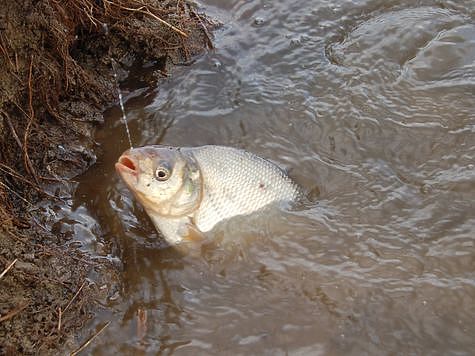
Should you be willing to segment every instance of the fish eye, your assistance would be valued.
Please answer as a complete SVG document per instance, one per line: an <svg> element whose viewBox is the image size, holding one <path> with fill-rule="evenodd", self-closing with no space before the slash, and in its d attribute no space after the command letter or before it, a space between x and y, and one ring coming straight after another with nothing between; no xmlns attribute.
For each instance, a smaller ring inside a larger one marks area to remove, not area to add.
<svg viewBox="0 0 475 356"><path fill-rule="evenodd" d="M155 171L155 178L159 181L164 181L168 179L170 175L170 171L166 167L160 166L161 167L157 167Z"/></svg>

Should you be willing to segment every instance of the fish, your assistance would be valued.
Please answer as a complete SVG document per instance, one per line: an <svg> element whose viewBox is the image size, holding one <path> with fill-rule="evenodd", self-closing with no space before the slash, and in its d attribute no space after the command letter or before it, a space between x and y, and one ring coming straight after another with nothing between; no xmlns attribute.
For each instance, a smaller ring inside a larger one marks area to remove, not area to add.
<svg viewBox="0 0 475 356"><path fill-rule="evenodd" d="M245 150L224 146L210 145L195 147L178 147L159 145L151 145L126 150L114 165L117 173L142 206L156 228L170 245L174 245L206 239L205 235L221 222L237 216L246 216L274 204L295 202L302 196L302 189L280 168L272 162Z"/></svg>

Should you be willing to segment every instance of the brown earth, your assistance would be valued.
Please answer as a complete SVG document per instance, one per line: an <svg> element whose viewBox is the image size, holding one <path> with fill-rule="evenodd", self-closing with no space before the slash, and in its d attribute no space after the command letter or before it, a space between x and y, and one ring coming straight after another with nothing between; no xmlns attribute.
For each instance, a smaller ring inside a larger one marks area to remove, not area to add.
<svg viewBox="0 0 475 356"><path fill-rule="evenodd" d="M44 209L40 209L38 202L64 198L64 187L72 194L71 178L85 171L95 161L93 129L102 123L102 110L116 101L115 81L112 70L112 60L123 69L134 61L153 62L160 67L157 75L167 75L173 65L190 63L194 57L212 46L208 30L213 26L193 5L185 1L128 0L18 0L2 2L0 9L0 292L0 354L51 354L76 348L74 335L93 314L98 305L97 300L114 292L118 282L116 267L79 251L67 240L74 238L52 232L40 223ZM55 184L63 187L52 194Z"/></svg>

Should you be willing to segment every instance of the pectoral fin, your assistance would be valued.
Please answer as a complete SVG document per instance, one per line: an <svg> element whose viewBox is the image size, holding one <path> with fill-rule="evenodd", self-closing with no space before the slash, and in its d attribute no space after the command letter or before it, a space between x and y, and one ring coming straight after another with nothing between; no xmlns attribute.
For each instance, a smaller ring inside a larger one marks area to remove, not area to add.
<svg viewBox="0 0 475 356"><path fill-rule="evenodd" d="M183 242L200 243L204 242L206 239L205 235L194 225L191 223L186 223L180 227L178 232L181 237L183 238Z"/></svg>
<svg viewBox="0 0 475 356"><path fill-rule="evenodd" d="M206 237L195 225L190 222L181 225L178 232L181 238L181 243L175 247L183 253L183 254L197 258L201 257L201 249L203 245L206 241Z"/></svg>

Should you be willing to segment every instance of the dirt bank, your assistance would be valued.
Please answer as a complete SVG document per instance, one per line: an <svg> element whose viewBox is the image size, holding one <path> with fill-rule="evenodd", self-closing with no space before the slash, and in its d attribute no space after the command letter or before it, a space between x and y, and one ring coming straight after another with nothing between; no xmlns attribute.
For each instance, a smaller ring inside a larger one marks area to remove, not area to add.
<svg viewBox="0 0 475 356"><path fill-rule="evenodd" d="M75 0L67 1L45 0L7 1L0 10L0 217L2 223L0 229L0 354L54 353L60 348L75 349L74 333L93 315L97 299L106 296L114 287L114 267L101 260L94 260L67 243L72 237L52 232L39 222L45 211L38 206L39 201L65 198L74 188L71 178L85 171L95 160L93 131L102 121L102 111L117 100L112 69L113 58L122 69L135 61L154 62L160 75L166 75L174 64L191 62L194 57L211 46L209 31L211 25L195 6L185 1L121 0Z"/></svg>

